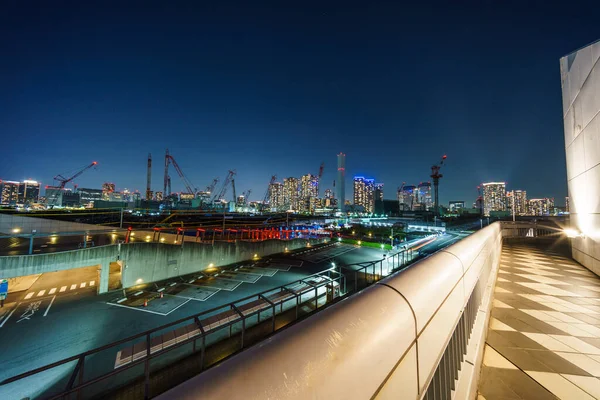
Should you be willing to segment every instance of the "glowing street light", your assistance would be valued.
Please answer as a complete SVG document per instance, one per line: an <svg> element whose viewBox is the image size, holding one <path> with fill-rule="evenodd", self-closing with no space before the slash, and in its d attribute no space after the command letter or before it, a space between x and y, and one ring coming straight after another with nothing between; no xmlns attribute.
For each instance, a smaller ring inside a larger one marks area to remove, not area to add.
<svg viewBox="0 0 600 400"><path fill-rule="evenodd" d="M584 235L580 232L574 229L570 228L567 228L563 230L567 237L571 238L584 237Z"/></svg>

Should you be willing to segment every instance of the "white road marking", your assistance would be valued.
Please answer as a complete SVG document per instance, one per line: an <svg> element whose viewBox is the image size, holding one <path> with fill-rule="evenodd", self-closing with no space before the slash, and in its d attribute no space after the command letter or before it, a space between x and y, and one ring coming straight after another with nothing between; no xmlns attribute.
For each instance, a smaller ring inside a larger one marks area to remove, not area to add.
<svg viewBox="0 0 600 400"><path fill-rule="evenodd" d="M56 292L57 288L53 288L47 293L50 294L54 294Z"/></svg>
<svg viewBox="0 0 600 400"><path fill-rule="evenodd" d="M51 306L52 306L54 299L55 301L56 296L54 296L51 301L45 312L43 316L45 317L48 313Z"/></svg>
<svg viewBox="0 0 600 400"><path fill-rule="evenodd" d="M89 286L94 286L95 285L95 281L93 279L91 282L90 280Z"/></svg>
<svg viewBox="0 0 600 400"><path fill-rule="evenodd" d="M141 291L140 291L136 293L135 292L134 296L137 296L145 292Z"/></svg>
<svg viewBox="0 0 600 400"><path fill-rule="evenodd" d="M77 286L76 284L72 284L70 287L70 290L73 290L78 287Z"/></svg>
<svg viewBox="0 0 600 400"><path fill-rule="evenodd" d="M86 286L86 282L82 282L80 285L80 288L84 288Z"/></svg>
<svg viewBox="0 0 600 400"><path fill-rule="evenodd" d="M45 294L46 290L42 290L38 292L37 297L43 296Z"/></svg>
<svg viewBox="0 0 600 400"><path fill-rule="evenodd" d="M24 298L25 299L30 299L34 294L34 292L30 292L32 293L28 293Z"/></svg>
<svg viewBox="0 0 600 400"><path fill-rule="evenodd" d="M127 300L126 296L125 298L118 300L117 303L121 303L125 301L126 300Z"/></svg>
<svg viewBox="0 0 600 400"><path fill-rule="evenodd" d="M62 286L59 291L60 293L61 291L61 293L66 291L67 287L68 286Z"/></svg>
<svg viewBox="0 0 600 400"><path fill-rule="evenodd" d="M16 306L15 309L12 310L9 314L2 322L1 324L0 322L0 328L3 327L3 326L8 320L16 310Z"/></svg>
<svg viewBox="0 0 600 400"><path fill-rule="evenodd" d="M146 312L160 315L164 316L169 314L167 312L167 314L140 308L135 308L125 305L114 303L107 302L109 303L106 303L113 306L117 306L125 308L132 310ZM189 298L188 301L182 304L182 305L188 302L189 302Z"/></svg>

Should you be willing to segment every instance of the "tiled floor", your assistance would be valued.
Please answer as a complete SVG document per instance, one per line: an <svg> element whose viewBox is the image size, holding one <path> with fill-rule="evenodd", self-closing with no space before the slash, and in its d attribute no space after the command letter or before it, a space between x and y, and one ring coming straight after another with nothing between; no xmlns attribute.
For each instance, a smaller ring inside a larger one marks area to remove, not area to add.
<svg viewBox="0 0 600 400"><path fill-rule="evenodd" d="M486 344L479 388L479 400L514 399L600 399L600 278L564 255L545 249L524 245L508 245L504 244Z"/></svg>

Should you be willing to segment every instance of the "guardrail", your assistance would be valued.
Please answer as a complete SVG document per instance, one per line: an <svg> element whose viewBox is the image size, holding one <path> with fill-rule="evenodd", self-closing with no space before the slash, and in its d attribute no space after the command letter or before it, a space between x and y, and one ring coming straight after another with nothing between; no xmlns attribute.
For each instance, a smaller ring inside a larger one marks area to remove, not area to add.
<svg viewBox="0 0 600 400"><path fill-rule="evenodd" d="M405 399L450 399L469 345L469 341L481 302L489 299L498 267L502 243L501 224L494 223L457 243L376 283L360 292L287 329L260 346L255 346L161 395L158 399L222 399L274 398L281 399L327 398L374 399L397 398L400 392Z"/></svg>
<svg viewBox="0 0 600 400"><path fill-rule="evenodd" d="M21 397L60 399L104 397L108 392L113 394L125 387L124 391L137 393L135 397L149 398L164 391L245 348L253 345L259 341L320 309L381 280L410 263L415 258L411 249L405 249L381 259L354 265L332 265L331 269L312 275L279 287L249 296L106 345L6 379L0 383L0 394L7 393L11 399ZM168 381L165 387L165 375Z"/></svg>

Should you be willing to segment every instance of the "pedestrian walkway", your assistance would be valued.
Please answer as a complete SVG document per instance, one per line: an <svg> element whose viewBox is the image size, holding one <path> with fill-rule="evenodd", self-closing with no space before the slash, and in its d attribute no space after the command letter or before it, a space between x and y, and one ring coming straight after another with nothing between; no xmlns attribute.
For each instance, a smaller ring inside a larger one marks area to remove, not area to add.
<svg viewBox="0 0 600 400"><path fill-rule="evenodd" d="M75 290L80 289L95 287L97 281L93 280L89 280L91 281L86 281L53 287L48 289L41 289L29 292L24 296L24 301L35 297L41 297L45 295L53 295L59 293L63 293Z"/></svg>
<svg viewBox="0 0 600 400"><path fill-rule="evenodd" d="M600 399L600 278L565 255L547 249L521 244L516 245L504 244L495 293L495 298L491 313L479 388L479 400L514 399Z"/></svg>

